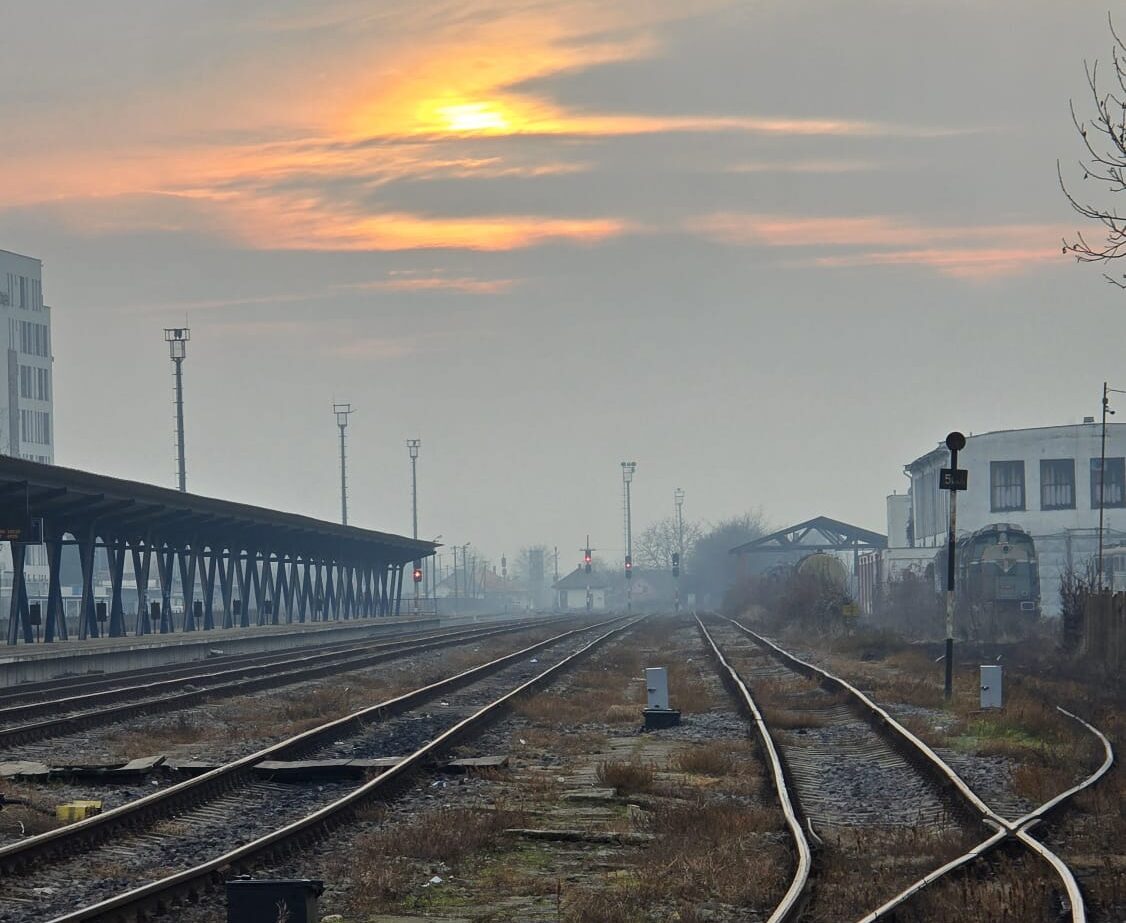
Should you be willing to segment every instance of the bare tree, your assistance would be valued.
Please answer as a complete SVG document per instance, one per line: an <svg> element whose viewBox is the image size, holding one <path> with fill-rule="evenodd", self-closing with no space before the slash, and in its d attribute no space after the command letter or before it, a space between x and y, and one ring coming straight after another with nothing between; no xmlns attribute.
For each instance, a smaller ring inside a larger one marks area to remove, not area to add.
<svg viewBox="0 0 1126 923"><path fill-rule="evenodd" d="M1073 102L1071 106L1072 119L1087 151L1085 158L1080 163L1084 181L1093 180L1109 193L1126 193L1126 45L1115 29L1111 18L1110 30L1113 37L1111 77L1100 81L1099 64L1085 65L1088 83L1094 104L1094 117L1086 120L1078 116ZM1060 186L1074 210L1083 217L1102 226L1103 241L1091 242L1079 231L1071 241L1063 239L1063 252L1073 254L1079 262L1108 263L1126 256L1126 216L1112 205L1091 204L1091 198L1079 198L1070 191L1063 178L1062 169L1057 162ZM1119 278L1104 273L1107 282L1126 289L1126 273Z"/></svg>
<svg viewBox="0 0 1126 923"><path fill-rule="evenodd" d="M651 524L633 541L633 554L635 564L643 568L660 569L667 569L671 567L673 553L681 550L680 537L676 517L670 516ZM704 532L699 523L687 521L683 525L683 536L682 567L686 567L695 546Z"/></svg>

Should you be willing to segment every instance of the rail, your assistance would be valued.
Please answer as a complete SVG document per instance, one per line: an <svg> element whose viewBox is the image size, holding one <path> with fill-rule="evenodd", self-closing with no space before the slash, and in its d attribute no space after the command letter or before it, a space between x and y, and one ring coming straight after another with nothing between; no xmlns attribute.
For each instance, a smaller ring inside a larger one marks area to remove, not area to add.
<svg viewBox="0 0 1126 923"><path fill-rule="evenodd" d="M229 869L238 868L251 859L293 842L304 843L320 838L346 819L347 814L388 785L471 731L484 726L516 697L543 684L608 640L627 630L641 619L634 619L606 632L546 670L473 713L376 777L339 799L298 820L212 860L98 903L55 918L51 923L76 923L87 920L119 919L142 915L152 908L163 905L176 896L199 894ZM615 619L582 629L587 630L623 620ZM569 632L552 640L558 640L576 632Z"/></svg>
<svg viewBox="0 0 1126 923"><path fill-rule="evenodd" d="M782 762L764 718L747 686L737 672L728 662L701 620L696 617L698 628L725 677L727 684L734 688L751 716L766 755L772 779L798 858L794 875L785 894L768 919L767 923L790 923L800 913L812 866L812 851L801 822L798 811L790 794Z"/></svg>
<svg viewBox="0 0 1126 923"><path fill-rule="evenodd" d="M452 690L550 645L582 632L592 630L611 623L607 621L570 630L442 680L328 722L197 776L68 826L49 831L0 847L0 870L18 870L40 857L58 854L66 848L92 845L105 839L116 830L153 821L206 799L211 793L226 790L264 760L295 756L325 741L344 734L370 720L380 720L403 712L435 694ZM496 633L494 629L481 635Z"/></svg>
<svg viewBox="0 0 1126 923"><path fill-rule="evenodd" d="M1045 815L1095 783L1109 771L1114 759L1113 749L1108 739L1093 726L1065 709L1059 708L1061 712L1082 724L1099 738L1104 748L1104 761L1096 772L1083 781L1016 821L1009 821L992 810L934 750L898 722L884 709L853 685L821 668L802 660L734 619L727 619L731 624L803 675L815 677L822 685L842 690L859 703L879 722L908 744L981 815L983 821L998 831L971 850L925 876L860 921L866 923L884 918L913 895L958 868L965 866L1010 838L1016 839L1047 862L1060 878L1067 894L1072 923L1086 923L1085 903L1074 876L1062 859L1028 833L1028 828L1041 821Z"/></svg>

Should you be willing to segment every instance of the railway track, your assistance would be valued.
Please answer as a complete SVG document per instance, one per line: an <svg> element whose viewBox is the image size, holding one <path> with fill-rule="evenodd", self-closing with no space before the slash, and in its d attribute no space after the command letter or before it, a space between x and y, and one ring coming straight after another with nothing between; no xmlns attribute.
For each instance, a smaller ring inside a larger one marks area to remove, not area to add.
<svg viewBox="0 0 1126 923"><path fill-rule="evenodd" d="M727 620L732 629L751 639L790 674L803 677L833 696L809 707L819 709L823 718L851 720L858 713L892 750L879 745L856 746L836 751L842 761L856 763L876 772L892 766L890 751L913 766L942 788L958 810L993 831L978 844L928 872L861 919L861 923L892 919L895 912L921 891L956 870L964 868L1004 844L1019 843L1050 865L1066 896L1064 905L1073 923L1086 923L1083 898L1073 875L1062 860L1029 833L1030 829L1066 805L1075 795L1102 779L1113 763L1113 750L1105 736L1077 716L1059 709L1098 737L1104 749L1104 763L1082 782L1021 817L1007 820L982 800L940 756L851 683L797 657L734 620ZM697 620L700 632L730 686L749 712L761 742L797 857L795 873L787 893L770 917L770 923L798 920L811 897L815 830L811 820L816 815L823 824L832 823L831 806L816 796L826 762L809 747L804 754L789 747L783 757L745 679L734 668L702 622ZM902 803L893 805L883 820L902 818ZM779 677L777 668L760 670L759 680ZM923 823L941 824L943 817L919 813ZM847 811L837 819L846 823L869 820L868 816L849 817ZM837 711L847 702L847 715Z"/></svg>
<svg viewBox="0 0 1126 923"><path fill-rule="evenodd" d="M10 756L11 747L113 723L145 713L168 712L202 703L369 667L398 657L498 635L526 630L546 623L542 620L514 623L496 627L451 630L413 638L355 644L327 652L317 652L220 669L195 667L195 672L140 684L116 685L103 690L67 694L59 698L0 709L0 735L0 752ZM52 717L30 720L47 713Z"/></svg>
<svg viewBox="0 0 1126 923"><path fill-rule="evenodd" d="M373 642L417 639L441 633L441 629L414 630L407 626L408 630L380 633L370 639L354 639L302 645L282 650L229 654L221 653L223 635L211 636L216 646L208 658L109 672L100 671L60 676L45 680L0 687L0 709L59 698L63 692L71 696L185 676L203 671L205 665L212 670L279 662L309 654L341 651L349 648L358 649Z"/></svg>
<svg viewBox="0 0 1126 923"><path fill-rule="evenodd" d="M634 623L621 620L569 630L453 676L330 722L202 775L83 822L0 848L0 868L7 880L0 902L0 921L131 919L169 905L171 901L197 894L250 860L298 848L328 834L355 809L500 714L513 697L534 689ZM369 782L307 786L296 796L294 786L285 786L283 804L275 783L254 778L253 767L267 759L289 759L312 752L399 755L409 746L411 752ZM53 886L62 881L75 890L62 896L46 897L37 881L46 873ZM418 707L442 697L442 707L419 715ZM539 673L538 657L559 658L551 667ZM193 861L201 849L209 855L205 862ZM602 630L592 641L587 634ZM505 691L495 696L499 682ZM482 696L492 700L480 706Z"/></svg>

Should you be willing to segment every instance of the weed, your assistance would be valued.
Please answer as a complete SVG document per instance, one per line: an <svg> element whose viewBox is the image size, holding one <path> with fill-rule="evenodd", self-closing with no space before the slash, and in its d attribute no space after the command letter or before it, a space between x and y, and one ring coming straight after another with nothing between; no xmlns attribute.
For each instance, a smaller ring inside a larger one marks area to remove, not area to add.
<svg viewBox="0 0 1126 923"><path fill-rule="evenodd" d="M652 766L643 764L635 760L609 760L598 764L596 774L599 783L606 787L612 787L619 796L649 791L653 787L655 780L655 771Z"/></svg>
<svg viewBox="0 0 1126 923"><path fill-rule="evenodd" d="M723 776L732 772L736 764L735 755L730 746L719 743L708 743L679 751L674 758L674 764L681 772L714 776Z"/></svg>

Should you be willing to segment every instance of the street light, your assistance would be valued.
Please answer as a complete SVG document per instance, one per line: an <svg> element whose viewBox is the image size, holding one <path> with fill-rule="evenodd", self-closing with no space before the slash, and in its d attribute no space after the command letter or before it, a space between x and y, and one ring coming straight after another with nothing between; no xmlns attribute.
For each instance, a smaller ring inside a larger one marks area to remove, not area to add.
<svg viewBox="0 0 1126 923"><path fill-rule="evenodd" d="M627 581L627 614L632 613L632 533L631 510L631 485L637 466L635 461L621 461L624 497L625 537L626 548L625 553L625 573Z"/></svg>
<svg viewBox="0 0 1126 923"><path fill-rule="evenodd" d="M348 525L347 506L346 453L346 446L345 431L349 422L348 417L355 411L349 403L334 403L333 406L340 435L340 459L341 483L342 525Z"/></svg>
<svg viewBox="0 0 1126 923"><path fill-rule="evenodd" d="M176 421L176 431L178 455L178 489L182 492L186 492L186 470L184 429L182 364L186 356L186 344L190 337L190 328L164 328L164 339L169 345L170 357L174 366Z"/></svg>
<svg viewBox="0 0 1126 923"><path fill-rule="evenodd" d="M1102 397L1101 439L1099 474L1099 518L1097 572L1097 587L1100 594L1103 589L1104 557L1104 526L1106 439L1107 416L1116 414L1109 406L1109 393L1126 393L1126 390L1116 389L1108 387L1108 383L1104 381Z"/></svg>
<svg viewBox="0 0 1126 923"><path fill-rule="evenodd" d="M418 537L417 488L417 461L421 443L420 439L407 439L407 445L411 462L412 496L412 536L416 541ZM418 615L420 604L420 581L416 580L414 586L414 606L415 614ZM419 559L415 564L416 571L422 566Z"/></svg>
<svg viewBox="0 0 1126 923"><path fill-rule="evenodd" d="M679 569L684 553L683 516L683 504L685 496L685 491L679 487L674 490L674 501L676 509L677 533L677 543L678 551L676 557L676 565L673 569L674 573L675 591L674 609L677 614L680 610Z"/></svg>

